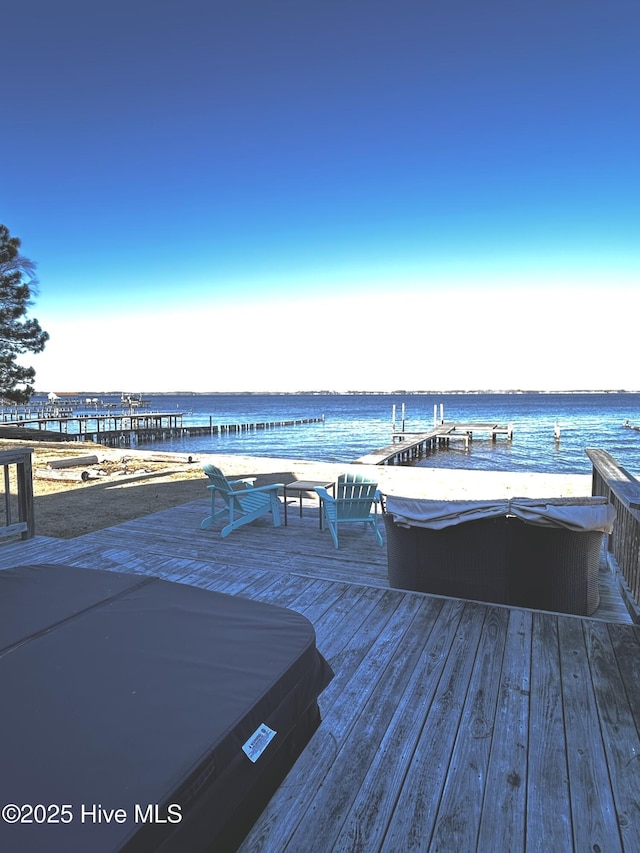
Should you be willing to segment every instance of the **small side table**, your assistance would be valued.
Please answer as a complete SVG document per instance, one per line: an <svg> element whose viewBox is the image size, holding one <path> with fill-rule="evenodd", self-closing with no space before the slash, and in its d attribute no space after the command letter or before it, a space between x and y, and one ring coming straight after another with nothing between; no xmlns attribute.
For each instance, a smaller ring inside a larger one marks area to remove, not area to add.
<svg viewBox="0 0 640 853"><path fill-rule="evenodd" d="M302 496L303 492L313 492L316 487L323 487L331 490L335 497L335 481L312 481L298 480L284 485L284 525L288 525L287 506L287 493L298 493L299 497L299 514L302 519ZM322 517L321 512L322 508L320 500L319 513L319 525L322 526Z"/></svg>

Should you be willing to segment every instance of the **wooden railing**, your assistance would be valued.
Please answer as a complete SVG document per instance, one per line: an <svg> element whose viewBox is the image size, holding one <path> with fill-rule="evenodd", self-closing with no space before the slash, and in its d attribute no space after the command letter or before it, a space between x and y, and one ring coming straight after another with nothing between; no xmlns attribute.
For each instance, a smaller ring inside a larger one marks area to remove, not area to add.
<svg viewBox="0 0 640 853"><path fill-rule="evenodd" d="M622 575L633 597L636 611L640 602L640 482L615 461L607 452L597 449L587 449L586 452L593 465L592 494L607 497L616 509L617 516L613 531L608 538L608 549L615 559Z"/></svg>
<svg viewBox="0 0 640 853"><path fill-rule="evenodd" d="M0 540L7 538L19 536L23 539L32 538L35 534L35 524L32 473L32 460L33 448L18 448L0 451L0 464L3 469L4 499L4 517L0 509Z"/></svg>

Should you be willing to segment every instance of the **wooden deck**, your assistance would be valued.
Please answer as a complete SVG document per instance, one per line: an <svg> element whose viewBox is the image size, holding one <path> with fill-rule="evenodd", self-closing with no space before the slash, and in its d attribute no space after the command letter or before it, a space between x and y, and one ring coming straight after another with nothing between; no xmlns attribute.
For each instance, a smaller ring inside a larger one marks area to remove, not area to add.
<svg viewBox="0 0 640 853"><path fill-rule="evenodd" d="M293 608L307 616L315 626L319 647L337 674L321 698L322 725L247 837L242 852L355 851L556 851L640 851L640 635L616 603L613 586L603 569L602 582L610 600L590 619L475 603L389 589L386 580L386 551L378 547L370 530L346 529L337 552L328 534L318 529L317 505L305 504L304 518L291 511L288 528L273 529L264 518L220 540L216 527L199 530L209 504L203 500L71 540L33 539L0 547L0 568L31 562L63 563L128 572L141 572Z"/></svg>

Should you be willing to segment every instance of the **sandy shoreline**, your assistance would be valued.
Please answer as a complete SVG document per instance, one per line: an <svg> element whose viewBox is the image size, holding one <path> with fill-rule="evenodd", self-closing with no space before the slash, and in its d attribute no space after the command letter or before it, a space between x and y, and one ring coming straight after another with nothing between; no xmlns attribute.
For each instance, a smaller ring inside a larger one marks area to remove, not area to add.
<svg viewBox="0 0 640 853"><path fill-rule="evenodd" d="M167 508L207 497L206 480L201 469L202 463L210 461L219 466L228 477L255 476L259 483L288 482L305 479L333 481L341 472L353 468L377 480L382 491L391 494L438 499L583 496L591 494L591 474L551 474L389 466L364 466L288 459L215 454L192 456L152 451L111 449L91 443L54 443L20 442L0 440L0 449L21 446L33 447L34 493L37 535L69 538ZM85 481L55 481L39 478L38 471L47 469L48 461L88 455L98 456L98 465L84 467L90 478Z"/></svg>

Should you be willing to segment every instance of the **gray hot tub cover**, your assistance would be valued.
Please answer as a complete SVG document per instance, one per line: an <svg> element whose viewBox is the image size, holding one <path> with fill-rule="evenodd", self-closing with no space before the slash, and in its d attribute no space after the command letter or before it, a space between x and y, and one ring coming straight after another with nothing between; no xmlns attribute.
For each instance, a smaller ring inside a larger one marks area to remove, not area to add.
<svg viewBox="0 0 640 853"><path fill-rule="evenodd" d="M615 508L604 498L595 497L591 498L530 499L524 498L467 501L461 500L443 501L420 499L389 495L385 499L387 513L391 514L395 523L406 526L417 526L437 530L476 520L510 515L530 524L547 527L560 527L576 531L601 531L608 534L612 531L616 515Z"/></svg>

